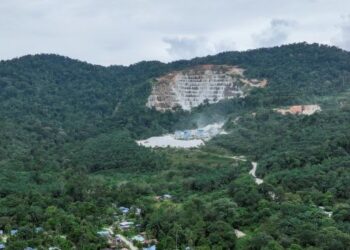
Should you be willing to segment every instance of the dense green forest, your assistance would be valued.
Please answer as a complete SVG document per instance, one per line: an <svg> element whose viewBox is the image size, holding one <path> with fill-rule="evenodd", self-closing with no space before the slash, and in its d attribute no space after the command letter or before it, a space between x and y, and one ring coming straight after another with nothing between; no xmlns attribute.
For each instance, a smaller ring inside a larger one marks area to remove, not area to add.
<svg viewBox="0 0 350 250"><path fill-rule="evenodd" d="M157 249L264 249L308 249L347 250L350 246L350 53L337 48L314 44L301 43L266 49L261 49L243 52L227 52L212 56L165 64L160 62L142 62L128 66L97 66L56 55L36 55L0 62L0 230L7 235L13 230L19 231L6 240L6 249L22 249L29 247L44 249L54 246L64 249L103 249L108 247L107 241L96 233L102 228L113 224L119 206L136 206L143 210L139 219L140 230L158 240ZM204 104L189 112L182 111L162 113L144 106L151 90L151 79L170 72L201 64L217 64L236 65L245 69L248 77L268 79L268 88L254 90L245 98L226 100L212 105ZM227 134L218 136L199 149L151 149L138 146L134 140L194 126L199 117L204 117L208 123L224 118ZM273 109L290 105L318 103L323 111L310 116L277 114ZM258 162L257 175L265 181L259 186L249 174L252 162ZM174 199L158 202L153 197L170 193ZM246 237L236 238L235 229L245 232ZM246 161L230 158L244 155ZM331 217L324 210L332 212Z"/></svg>

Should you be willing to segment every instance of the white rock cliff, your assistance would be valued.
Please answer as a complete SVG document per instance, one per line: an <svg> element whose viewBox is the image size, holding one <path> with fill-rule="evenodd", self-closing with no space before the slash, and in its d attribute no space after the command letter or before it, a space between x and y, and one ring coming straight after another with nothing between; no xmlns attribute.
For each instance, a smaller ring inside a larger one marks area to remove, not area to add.
<svg viewBox="0 0 350 250"><path fill-rule="evenodd" d="M151 108L153 107L159 111L173 110L178 107L182 108L184 110L190 110L193 108L198 106L207 100L210 103L215 103L221 100L240 97L245 97L249 90L255 87L264 87L268 84L266 80L248 79L244 76L244 69L232 66L220 65L202 65L185 70L173 72L161 77L157 78L153 84L152 88L152 92L148 99L147 106Z"/></svg>

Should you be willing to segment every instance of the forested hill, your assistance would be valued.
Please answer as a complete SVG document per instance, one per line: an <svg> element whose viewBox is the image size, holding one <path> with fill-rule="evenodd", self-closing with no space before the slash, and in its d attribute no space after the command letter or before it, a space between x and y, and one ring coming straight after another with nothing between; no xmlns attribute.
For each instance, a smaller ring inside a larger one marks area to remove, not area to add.
<svg viewBox="0 0 350 250"><path fill-rule="evenodd" d="M270 84L267 90L269 98L264 97L266 102L279 104L286 103L292 103L296 96L303 98L314 95L323 95L341 91L344 87L344 78L349 79L349 53L333 47L303 44L295 44L275 48L254 50L246 52L228 52L202 58L198 58L188 61L181 61L165 64L158 62L141 62L127 67L117 66L105 67L92 65L56 55L43 55L27 56L0 63L0 74L1 116L13 120L19 120L23 122L37 119L41 122L50 124L56 128L62 128L69 131L73 130L80 135L78 130L82 129L92 133L96 126L95 123L100 123L104 120L114 118L113 126L117 125L131 127L145 126L155 131L158 124L150 124L156 114L145 108L144 104L150 91L150 85L148 80L174 70L183 69L190 66L204 64L223 64L240 66L246 69L249 76L269 79ZM168 128L169 124L160 124L163 128ZM264 95L264 93L256 93L256 96ZM125 120L126 114L129 118Z"/></svg>
<svg viewBox="0 0 350 250"><path fill-rule="evenodd" d="M350 77L350 53L333 47L302 43L266 49L261 49L244 52L227 52L216 55L185 61L179 61L166 64L158 62L141 62L128 67L120 66L102 67L55 55L42 55L26 56L12 60L0 62L0 101L1 129L0 136L2 145L0 154L4 160L13 156L30 157L34 150L44 152L51 150L62 152L62 144L71 144L104 134L116 133L122 131L126 137L139 138L164 133L182 124L191 126L188 112L171 112L161 113L146 107L146 102L151 90L151 79L172 71L184 69L195 65L212 64L221 64L238 66L246 69L246 76L254 78L267 78L269 83L267 88L255 90L244 100L233 100L209 107L200 107L192 113L206 112L209 119L215 112L225 117L242 106L254 108L263 106L271 108L303 102L308 102L316 96L326 96L344 92Z"/></svg>
<svg viewBox="0 0 350 250"><path fill-rule="evenodd" d="M40 250L56 244L62 249L101 249L108 244L95 234L98 230L113 223L115 206L142 206L141 229L159 240L159 249L175 249L174 234L178 236L176 241L183 249L187 246L205 249L349 249L350 241L349 172L350 136L349 132L350 110L350 53L339 48L315 44L300 43L278 47L239 52L225 52L217 55L166 63L154 61L137 63L129 66L98 66L56 55L33 55L0 62L0 230L7 232L16 227L21 233L7 242L8 249L22 249L29 246L37 246ZM181 110L160 112L145 106L151 92L153 80L168 73L206 64L238 66L248 78L267 79L267 87L254 89L244 98L236 98L212 104L205 103L189 112ZM209 123L224 118L227 135L218 136L198 150L155 150L138 146L134 140L196 126L195 121L204 117ZM310 116L281 115L272 110L298 104L319 104L323 111ZM249 173L249 160L260 163L256 174L265 180L264 185L257 186ZM168 192L176 196L176 200L155 205L153 197ZM246 232L248 236L238 241L232 232L237 228ZM325 218L318 206L334 211L334 218ZM235 162L231 156L244 155L248 162ZM43 227L45 234L34 234L32 228ZM271 191L277 196L271 200Z"/></svg>

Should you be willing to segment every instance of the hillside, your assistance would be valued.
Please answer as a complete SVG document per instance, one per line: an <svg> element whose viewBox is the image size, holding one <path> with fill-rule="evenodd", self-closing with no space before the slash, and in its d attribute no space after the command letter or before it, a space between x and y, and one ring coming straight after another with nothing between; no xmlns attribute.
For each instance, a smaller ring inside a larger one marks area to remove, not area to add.
<svg viewBox="0 0 350 250"><path fill-rule="evenodd" d="M172 249L176 246L202 249L349 249L350 241L350 132L350 53L334 47L301 43L272 48L238 52L227 52L212 56L165 64L160 62L142 62L128 66L98 66L56 55L34 55L0 62L0 214L0 230L18 229L20 233L7 239L7 249L20 249L30 246L46 249L50 246L58 246L62 249L102 249L108 246L107 241L96 234L100 229L120 222L119 206L140 207L143 212L138 216L128 218L141 226L131 233L145 231L147 235L158 240L158 249ZM135 141L187 129L193 129L215 122L225 122L223 133L206 142L204 146L194 149L155 149L139 146ZM171 193L172 200L155 201L154 197ZM235 230L243 231L245 236L237 239ZM305 111L307 107L317 107L317 112ZM37 227L43 228L45 233L32 232ZM250 174L252 163L256 163L254 174ZM257 184L254 175L262 181ZM329 217L324 211L332 212Z"/></svg>

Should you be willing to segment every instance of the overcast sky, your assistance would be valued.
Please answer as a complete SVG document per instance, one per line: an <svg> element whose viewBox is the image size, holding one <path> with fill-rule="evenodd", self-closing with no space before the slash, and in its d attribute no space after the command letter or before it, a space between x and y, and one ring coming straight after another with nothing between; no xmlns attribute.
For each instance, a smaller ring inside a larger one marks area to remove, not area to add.
<svg viewBox="0 0 350 250"><path fill-rule="evenodd" d="M126 65L143 60L158 60L166 62L179 59L203 56L229 50L244 50L304 41L334 45L350 51L350 0L0 0L0 59L9 59L27 54L46 53L55 53L101 65L122 64Z"/></svg>

